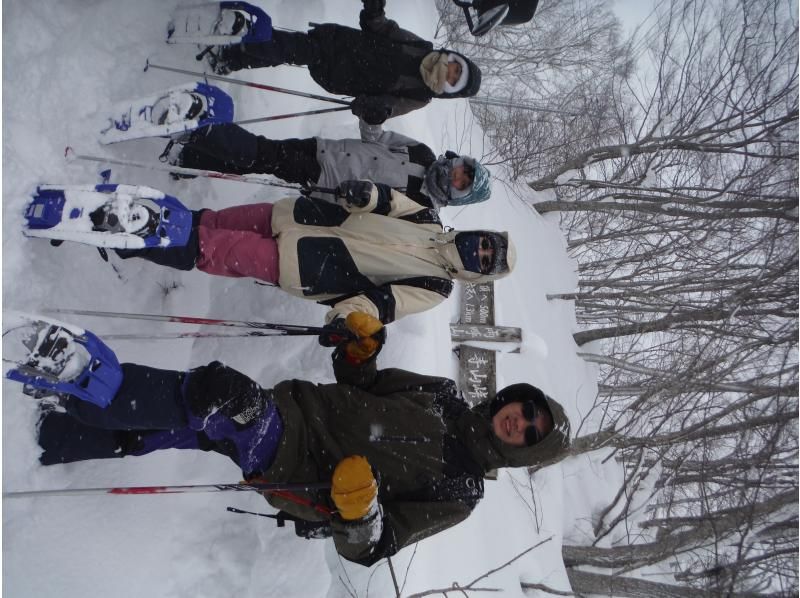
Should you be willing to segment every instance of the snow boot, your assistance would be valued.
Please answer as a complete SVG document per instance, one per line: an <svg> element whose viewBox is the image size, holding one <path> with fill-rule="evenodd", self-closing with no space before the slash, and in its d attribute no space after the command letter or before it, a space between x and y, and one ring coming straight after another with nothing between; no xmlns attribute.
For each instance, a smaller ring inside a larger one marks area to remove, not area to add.
<svg viewBox="0 0 800 598"><path fill-rule="evenodd" d="M189 271L193 269L199 256L199 238L197 227L203 210L191 211L191 229L187 239L183 244L175 244L163 247L150 247L135 249L115 249L116 254L122 259L141 258L156 264L184 271Z"/></svg>

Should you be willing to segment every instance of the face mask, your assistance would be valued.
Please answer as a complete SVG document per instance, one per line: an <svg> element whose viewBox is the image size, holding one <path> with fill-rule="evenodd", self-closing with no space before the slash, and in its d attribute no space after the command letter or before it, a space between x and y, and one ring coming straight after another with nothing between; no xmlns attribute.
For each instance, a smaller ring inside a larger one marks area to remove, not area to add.
<svg viewBox="0 0 800 598"><path fill-rule="evenodd" d="M458 233L454 241L464 268L469 271L482 274L498 274L508 271L507 259L508 245L505 239L502 235L489 231L472 231ZM495 251L490 259L485 254L482 258L478 249L487 250L491 248Z"/></svg>
<svg viewBox="0 0 800 598"><path fill-rule="evenodd" d="M465 232L456 234L455 243L464 268L472 272L483 274L489 274L493 271L496 251L493 238L481 232ZM495 250L491 257L480 255L479 249L486 251L490 249Z"/></svg>

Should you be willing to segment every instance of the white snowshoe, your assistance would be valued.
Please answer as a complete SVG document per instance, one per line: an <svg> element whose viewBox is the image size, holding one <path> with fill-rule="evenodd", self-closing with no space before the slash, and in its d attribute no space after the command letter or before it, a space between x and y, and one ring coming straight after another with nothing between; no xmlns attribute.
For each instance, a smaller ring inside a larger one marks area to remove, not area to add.
<svg viewBox="0 0 800 598"><path fill-rule="evenodd" d="M44 238L59 241L73 241L104 248L123 249L140 249L150 247L184 246L191 235L192 213L177 199L152 188L141 186L105 184L89 186L66 186L44 185L38 188L26 210L26 226L23 232L26 236Z"/></svg>
<svg viewBox="0 0 800 598"><path fill-rule="evenodd" d="M253 43L271 40L272 30L271 19L263 10L246 2L226 1L179 7L174 11L167 28L167 43L190 43L206 45L228 45L240 43Z"/></svg>
<svg viewBox="0 0 800 598"><path fill-rule="evenodd" d="M117 103L111 110L106 122L105 128L100 131L100 143L109 144L127 140L151 137L166 137L177 136L206 125L232 122L234 115L233 100L229 95L217 87L199 82L174 87L162 92L144 97Z"/></svg>

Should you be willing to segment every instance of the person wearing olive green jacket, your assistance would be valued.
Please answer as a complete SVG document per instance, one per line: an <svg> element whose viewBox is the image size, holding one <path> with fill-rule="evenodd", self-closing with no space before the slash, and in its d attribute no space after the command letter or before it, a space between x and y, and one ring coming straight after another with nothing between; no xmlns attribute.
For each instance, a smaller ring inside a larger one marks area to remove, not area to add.
<svg viewBox="0 0 800 598"><path fill-rule="evenodd" d="M461 398L452 380L395 369L377 369L376 358L385 334L381 322L358 311L348 316L341 331L352 339L340 342L332 355L336 384L323 384L289 379L268 390L235 370L217 362L185 372L171 372L134 364L122 364L121 384L105 409L73 395L60 399L65 412L53 411L44 416L39 432L43 464L139 455L166 448L188 448L225 453L242 469L246 479L282 483L332 483L332 489L289 496L266 495L268 502L301 522L316 522L332 537L339 555L365 566L465 520L482 497L485 472L498 468L530 466L549 461L565 451L569 443L569 422L561 405L534 386L519 383L500 390L493 401L470 408Z"/></svg>

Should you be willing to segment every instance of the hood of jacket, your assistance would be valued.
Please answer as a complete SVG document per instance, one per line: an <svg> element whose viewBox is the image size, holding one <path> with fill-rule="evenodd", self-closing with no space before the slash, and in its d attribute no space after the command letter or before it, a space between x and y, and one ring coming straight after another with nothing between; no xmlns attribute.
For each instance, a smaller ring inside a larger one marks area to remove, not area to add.
<svg viewBox="0 0 800 598"><path fill-rule="evenodd" d="M562 406L556 401L548 396L547 403L553 419L553 428L542 441L532 446L517 447L504 443L494 434L491 421L489 400L470 409L459 419L458 424L464 436L474 439L467 447L475 461L481 465L485 471L501 467L519 467L532 466L546 462L556 457L569 447L570 423Z"/></svg>
<svg viewBox="0 0 800 598"><path fill-rule="evenodd" d="M421 76L426 85L433 93L435 97L446 98L472 97L477 94L480 88L482 75L480 69L469 59L462 54L451 50L442 49L428 53L423 59L419 68ZM445 87L448 59L450 53L460 57L467 66L468 76L465 86L457 92L445 92Z"/></svg>

